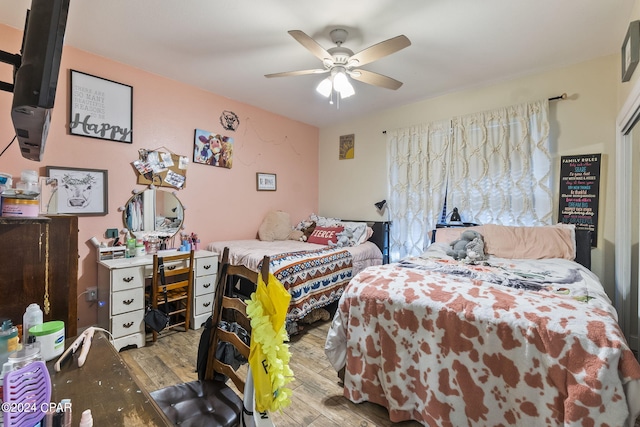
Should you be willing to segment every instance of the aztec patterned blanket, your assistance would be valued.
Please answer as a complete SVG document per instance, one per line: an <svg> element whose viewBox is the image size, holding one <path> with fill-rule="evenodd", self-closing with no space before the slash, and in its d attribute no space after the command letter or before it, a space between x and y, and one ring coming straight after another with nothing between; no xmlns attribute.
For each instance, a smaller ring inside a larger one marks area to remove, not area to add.
<svg viewBox="0 0 640 427"><path fill-rule="evenodd" d="M291 294L291 300L287 320L292 321L300 320L314 309L323 307L339 299L353 275L352 264L352 256L348 250L325 247L320 249L285 253L273 256L270 260L270 270Z"/></svg>
<svg viewBox="0 0 640 427"><path fill-rule="evenodd" d="M354 277L344 292L327 338L325 352L336 371L345 368L344 396L356 403L370 401L387 407L391 421L416 420L427 426L498 425L538 426L631 426L640 411L640 367L618 326L616 312L595 275L574 262L558 259L536 260L511 260L491 258L488 262L470 266L438 253L431 256L408 259L402 263L369 267Z"/></svg>

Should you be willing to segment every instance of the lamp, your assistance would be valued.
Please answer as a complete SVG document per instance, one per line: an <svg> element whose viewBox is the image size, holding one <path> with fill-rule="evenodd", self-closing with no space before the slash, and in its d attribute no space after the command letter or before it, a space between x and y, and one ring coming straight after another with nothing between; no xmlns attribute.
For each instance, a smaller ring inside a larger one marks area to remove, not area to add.
<svg viewBox="0 0 640 427"><path fill-rule="evenodd" d="M459 213L457 207L454 207L450 215L449 223L462 223L462 221Z"/></svg>
<svg viewBox="0 0 640 427"><path fill-rule="evenodd" d="M386 206L387 202L386 200L382 200L380 201L375 203L374 205L377 209L381 214Z"/></svg>

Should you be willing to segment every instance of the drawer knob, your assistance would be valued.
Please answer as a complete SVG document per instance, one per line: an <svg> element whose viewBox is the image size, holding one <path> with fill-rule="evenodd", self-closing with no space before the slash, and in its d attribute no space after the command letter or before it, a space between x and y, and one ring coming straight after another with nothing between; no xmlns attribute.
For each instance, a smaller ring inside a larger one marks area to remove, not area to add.
<svg viewBox="0 0 640 427"><path fill-rule="evenodd" d="M132 304L134 300L135 299L129 299L127 300L123 300L123 304L128 305Z"/></svg>
<svg viewBox="0 0 640 427"><path fill-rule="evenodd" d="M174 265L169 266L165 267L169 270L173 270L177 267Z"/></svg>
<svg viewBox="0 0 640 427"><path fill-rule="evenodd" d="M129 322L122 325L125 328L131 328L129 327L133 326L134 322Z"/></svg>
<svg viewBox="0 0 640 427"><path fill-rule="evenodd" d="M205 307L205 308L210 306L211 304L211 302L207 302L202 305Z"/></svg>
<svg viewBox="0 0 640 427"><path fill-rule="evenodd" d="M204 269L207 270L211 268L211 265L207 265L203 266Z"/></svg>
<svg viewBox="0 0 640 427"><path fill-rule="evenodd" d="M205 288L209 288L211 285L211 283L207 283L202 286Z"/></svg>
<svg viewBox="0 0 640 427"><path fill-rule="evenodd" d="M123 278L123 281L127 283L132 282L130 281L134 280L134 277L132 276L128 277Z"/></svg>

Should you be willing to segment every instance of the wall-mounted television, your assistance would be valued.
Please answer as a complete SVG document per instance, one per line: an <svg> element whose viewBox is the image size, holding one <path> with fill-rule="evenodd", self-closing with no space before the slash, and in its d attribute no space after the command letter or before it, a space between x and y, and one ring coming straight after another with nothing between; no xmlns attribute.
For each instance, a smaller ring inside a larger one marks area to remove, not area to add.
<svg viewBox="0 0 640 427"><path fill-rule="evenodd" d="M1 88L5 90L8 85L13 93L11 116L22 155L29 160L40 161L43 155L56 93L61 58L70 0L32 0L30 9L27 13L20 55L12 55L4 51L0 61L14 63L14 81L12 86L5 84Z"/></svg>

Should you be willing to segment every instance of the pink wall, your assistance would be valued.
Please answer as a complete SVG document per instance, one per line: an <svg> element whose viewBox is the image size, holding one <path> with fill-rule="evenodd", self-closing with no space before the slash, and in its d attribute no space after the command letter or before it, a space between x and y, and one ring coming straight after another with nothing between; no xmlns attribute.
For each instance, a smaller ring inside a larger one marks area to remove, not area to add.
<svg viewBox="0 0 640 427"><path fill-rule="evenodd" d="M125 205L133 189L141 190L146 187L136 184L137 177L130 163L137 159L139 148L155 149L163 147L192 159L194 132L196 128L234 137L233 167L229 169L190 163L187 172L186 188L177 193L185 207L185 231L198 233L204 245L210 241L254 237L265 213L273 208L290 212L293 225L318 209L318 163L319 129L260 109L69 47L65 45L50 131L42 163L30 161L21 157L17 140L0 158L0 172L12 174L15 182L24 169L35 169L44 177L46 166L108 169L108 185L109 213L105 216L79 218L79 271L78 294L96 284L97 270L95 249L88 241L93 235L103 242L106 228L123 228L122 217L117 207ZM133 86L133 144L77 136L68 134L70 69L76 70ZM10 113L12 95L7 92L0 92L0 152L14 136ZM0 24L0 50L17 54L21 42L22 32ZM277 173L277 192L256 192L256 172ZM78 304L79 327L96 323L96 308L79 297ZM219 117L223 110L234 111L239 117L241 123L235 132L225 131L219 123ZM0 63L0 80L12 83L11 66Z"/></svg>

